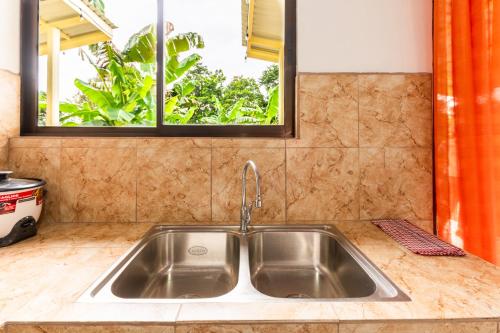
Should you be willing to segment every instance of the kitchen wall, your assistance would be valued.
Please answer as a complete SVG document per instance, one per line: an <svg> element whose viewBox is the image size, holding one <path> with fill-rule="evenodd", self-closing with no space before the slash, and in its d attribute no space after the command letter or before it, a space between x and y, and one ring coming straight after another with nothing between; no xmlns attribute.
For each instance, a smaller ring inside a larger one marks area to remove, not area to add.
<svg viewBox="0 0 500 333"><path fill-rule="evenodd" d="M299 71L298 88L299 138L290 140L172 139L154 139L12 138L8 151L8 166L22 177L33 176L47 178L49 192L44 221L60 222L237 223L239 217L241 169L247 159L255 159L262 172L264 207L254 212L255 223L313 223L325 221L382 218L407 218L430 230L432 226L432 137L431 75L418 73L431 71L431 0L376 0L356 0L348 3L340 0L298 0L298 41ZM18 130L18 76L3 71L11 88L0 88L0 98L12 104L1 109L4 137L15 137ZM349 74L349 72L378 72L382 74ZM0 156L7 158L5 147Z"/></svg>
<svg viewBox="0 0 500 333"><path fill-rule="evenodd" d="M432 72L432 0L297 0L298 8L298 68L302 72Z"/></svg>
<svg viewBox="0 0 500 333"><path fill-rule="evenodd" d="M20 177L35 176L49 180L48 221L73 222L233 223L238 222L241 194L241 169L246 160L253 159L261 169L264 201L263 208L254 210L255 223L309 223L322 221L382 218L407 218L429 229L432 225L432 163L431 74L301 74L299 80L300 138L287 140L273 139L107 139L63 138L15 138L10 141L9 165Z"/></svg>
<svg viewBox="0 0 500 333"><path fill-rule="evenodd" d="M20 80L19 75L6 70L0 70L0 169L2 170L7 168L8 162L8 142L9 138L19 136L19 98Z"/></svg>
<svg viewBox="0 0 500 333"><path fill-rule="evenodd" d="M0 40L2 43L0 50L0 169L6 169L8 165L8 139L11 137L19 136L19 90L20 86L19 71L19 46L20 42L19 29L19 0L0 0Z"/></svg>

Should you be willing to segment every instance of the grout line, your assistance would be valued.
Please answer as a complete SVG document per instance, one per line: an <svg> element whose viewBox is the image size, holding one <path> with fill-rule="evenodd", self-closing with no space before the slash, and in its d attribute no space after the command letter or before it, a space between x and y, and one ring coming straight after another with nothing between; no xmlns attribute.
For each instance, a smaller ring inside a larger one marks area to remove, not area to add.
<svg viewBox="0 0 500 333"><path fill-rule="evenodd" d="M57 197L56 218L56 222L62 221L62 210L61 206L62 198L62 178L61 174L62 168L63 150L62 143L61 141L61 145L58 146L58 158L59 160L57 174ZM47 211L47 207L45 207L46 209Z"/></svg>
<svg viewBox="0 0 500 333"><path fill-rule="evenodd" d="M358 219L362 218L361 217L362 206L361 203L361 157L360 159L361 152L360 131L360 75L357 75L357 105L358 119L357 123L358 129L358 179L358 189L357 193L358 201Z"/></svg>
<svg viewBox="0 0 500 333"><path fill-rule="evenodd" d="M288 159L288 149L287 144L285 139L285 145L284 154L285 162L284 160L285 166L285 212L285 225L288 224Z"/></svg>
<svg viewBox="0 0 500 333"><path fill-rule="evenodd" d="M213 168L213 143L214 139L212 138L211 137L210 156L210 222L213 222L214 218L213 213Z"/></svg>
<svg viewBox="0 0 500 333"><path fill-rule="evenodd" d="M138 154L139 152L138 141L139 140L135 139L135 168L136 172L135 179L135 223L139 222L138 219L138 184L139 172L140 172L138 164Z"/></svg>

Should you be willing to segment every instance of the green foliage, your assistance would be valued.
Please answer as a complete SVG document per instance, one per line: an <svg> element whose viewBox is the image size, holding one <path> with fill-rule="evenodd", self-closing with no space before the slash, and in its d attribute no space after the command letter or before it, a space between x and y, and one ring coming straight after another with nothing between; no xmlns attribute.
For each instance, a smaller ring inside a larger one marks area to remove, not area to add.
<svg viewBox="0 0 500 333"><path fill-rule="evenodd" d="M81 95L77 104L61 103L61 110L62 116L60 120L64 126L156 126L155 76L156 70L156 32L154 26L147 26L137 33L130 37L123 51L119 51L112 43L100 43L90 47L91 56L83 51L82 56L96 69L96 78L88 82L76 79L74 83L79 90ZM167 47L170 51L166 63L167 80L174 81L180 77L199 61L200 57L194 54L182 59L176 51L185 52L191 47L203 47L203 42L200 36L192 33L173 37L167 41ZM185 119L170 115L182 124Z"/></svg>
<svg viewBox="0 0 500 333"><path fill-rule="evenodd" d="M274 64L270 66L262 73L262 75L259 80L259 83L266 88L266 91L270 91L273 88L278 86L280 81L279 74L279 66L275 64Z"/></svg>
<svg viewBox="0 0 500 333"><path fill-rule="evenodd" d="M225 108L229 108L240 100L244 100L244 107L251 108L265 108L266 104L264 98L264 97L256 80L252 78L247 78L240 76L234 78L225 89L223 98L222 103Z"/></svg>
<svg viewBox="0 0 500 333"><path fill-rule="evenodd" d="M88 82L76 79L74 83L85 98L85 102L74 107L62 104L61 111L63 115L60 120L65 126L123 126L130 125L155 126L156 107L154 95L154 80L151 66L145 70L135 63L134 58L129 58L130 54L134 54L142 59L146 59L150 51L144 47L143 39L134 34L127 45L127 50L135 50L129 54L118 51L111 43L99 43L93 51L95 60L85 53L87 59L93 66L97 73L97 78ZM143 35L155 36L151 30L142 30Z"/></svg>
<svg viewBox="0 0 500 333"><path fill-rule="evenodd" d="M124 62L133 62L149 64L156 62L156 34L154 26L150 25L144 28L140 31L131 36L129 40L125 46L123 52L122 51Z"/></svg>
<svg viewBox="0 0 500 333"><path fill-rule="evenodd" d="M275 65L269 66L258 81L252 78L235 77L226 85L226 77L221 70L211 71L201 63L201 56L193 51L204 48L204 42L201 36L195 33L186 33L170 37L166 42L165 69L165 82L167 89L165 96L164 123L177 125L192 124L277 124L279 112L279 68ZM89 47L89 52L81 51L82 58L90 63L96 71L96 76L87 82L77 79L73 82L80 92L72 100L60 103L61 123L65 126L156 126L156 34L155 27L150 25L131 36L123 50L118 50L111 42L99 43ZM46 104L46 94L40 93L39 125L45 124ZM99 5L100 0L95 0L95 7Z"/></svg>
<svg viewBox="0 0 500 333"><path fill-rule="evenodd" d="M102 14L106 13L105 12L105 5L104 0L88 0L88 2L92 5Z"/></svg>
<svg viewBox="0 0 500 333"><path fill-rule="evenodd" d="M41 126L45 126L46 124L47 104L47 93L42 91L39 93L38 110L39 108L38 115L38 124Z"/></svg>
<svg viewBox="0 0 500 333"><path fill-rule="evenodd" d="M169 38L166 43L166 47L167 53L165 61L165 80L167 84L171 84L179 79L195 65L201 60L201 56L195 53L189 55L183 59L180 59L180 55L193 49L200 49L204 48L204 42L200 35L193 33L185 33L187 34L182 34Z"/></svg>
<svg viewBox="0 0 500 333"><path fill-rule="evenodd" d="M267 99L261 91L261 87L254 78L235 77L229 84L225 85L226 78L221 70L212 71L202 64L198 63L166 94L165 122L169 124L179 124L183 123L194 124L208 124L212 125L225 124L256 124L269 125L278 123L279 105L279 91L278 87L272 87L267 94Z"/></svg>
<svg viewBox="0 0 500 333"><path fill-rule="evenodd" d="M205 66L199 63L189 70L179 83L174 84L173 89L168 92L166 98L166 104L171 103L172 98L176 98L176 108L182 110L188 110L194 107L195 112L190 120L191 124L202 124L204 118L213 114L216 108L215 99L220 100L223 96L225 77L221 70L211 71ZM170 120L166 119L167 123Z"/></svg>

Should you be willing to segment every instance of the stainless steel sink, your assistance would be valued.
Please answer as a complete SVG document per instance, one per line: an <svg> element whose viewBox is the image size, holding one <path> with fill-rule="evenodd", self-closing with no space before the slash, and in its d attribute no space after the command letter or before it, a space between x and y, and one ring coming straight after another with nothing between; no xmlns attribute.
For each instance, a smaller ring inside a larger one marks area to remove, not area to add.
<svg viewBox="0 0 500 333"><path fill-rule="evenodd" d="M357 262L351 254L333 237L324 232L314 231L282 231L276 230L257 232L249 236L249 253L251 280L254 287L261 292L272 297L287 298L320 298L327 299L368 297L376 292L376 284Z"/></svg>
<svg viewBox="0 0 500 333"><path fill-rule="evenodd" d="M408 297L396 286L335 228L331 226L296 226L250 227L247 233L241 233L238 227L192 227L158 226L153 228L122 258L80 298L81 302L185 303L190 302L300 302L329 301L409 301Z"/></svg>
<svg viewBox="0 0 500 333"><path fill-rule="evenodd" d="M239 237L233 234L224 232L197 232L167 231L150 238L125 267L111 286L112 293L118 297L129 299L142 299L146 298L157 299L207 298L221 296L232 290L238 282L239 254Z"/></svg>

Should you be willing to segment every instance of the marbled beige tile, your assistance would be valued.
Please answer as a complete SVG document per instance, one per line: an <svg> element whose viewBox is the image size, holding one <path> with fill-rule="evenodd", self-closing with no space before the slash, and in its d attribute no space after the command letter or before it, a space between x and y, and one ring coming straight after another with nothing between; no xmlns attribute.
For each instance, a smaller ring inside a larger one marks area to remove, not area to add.
<svg viewBox="0 0 500 333"><path fill-rule="evenodd" d="M261 179L262 208L258 209L254 208L252 214L253 223L276 223L285 221L285 149L229 148L214 148L212 159L212 220L222 222L238 221L240 216L242 185L242 171L246 161L253 160L258 167ZM249 204L255 197L255 179L251 169L247 174L247 197Z"/></svg>
<svg viewBox="0 0 500 333"><path fill-rule="evenodd" d="M287 147L358 147L358 76L346 74L302 74L299 78L298 103L299 139L293 139L287 140Z"/></svg>
<svg viewBox="0 0 500 333"><path fill-rule="evenodd" d="M14 74L8 71L0 69L0 137L5 137L9 138L19 136L20 128L20 115L19 111L20 107L20 78L18 74Z"/></svg>
<svg viewBox="0 0 500 333"><path fill-rule="evenodd" d="M7 137L1 137L0 135L0 170L4 170L8 169L8 154L9 150L8 141L6 138Z"/></svg>
<svg viewBox="0 0 500 333"><path fill-rule="evenodd" d="M62 248L66 247L77 248L93 248L97 247L129 249L133 245L153 226L153 224L141 223L103 223L98 226L94 223L79 223L77 229L73 223L56 223L46 225L38 231L37 237L28 239L16 245L16 247L20 252L28 248Z"/></svg>
<svg viewBox="0 0 500 333"><path fill-rule="evenodd" d="M138 221L170 224L177 223L210 222L211 216L211 148L183 148L169 147L155 148L139 148L137 153L138 165L138 180L137 197Z"/></svg>
<svg viewBox="0 0 500 333"><path fill-rule="evenodd" d="M368 321L372 320L385 321L407 319L413 319L414 315L411 308L407 302L386 302L382 307L376 302L331 302L332 309L335 311L337 317L340 322L344 321L359 320Z"/></svg>
<svg viewBox="0 0 500 333"><path fill-rule="evenodd" d="M432 220L433 216L432 177L432 150L428 148L360 148L360 215L361 219L396 218L404 218L413 221Z"/></svg>
<svg viewBox="0 0 500 333"><path fill-rule="evenodd" d="M47 183L46 187L47 193L40 222L57 222L59 218L60 188L60 148L11 148L9 152L9 167L14 173L13 177L24 178L39 178L45 180Z"/></svg>
<svg viewBox="0 0 500 333"><path fill-rule="evenodd" d="M359 216L359 196L358 192L359 184L358 149L354 148L315 148L311 149L295 148L287 148L287 219L296 221L343 220L356 220Z"/></svg>
<svg viewBox="0 0 500 333"><path fill-rule="evenodd" d="M175 326L149 325L140 324L132 325L111 324L107 325L85 324L75 325L77 324L68 324L62 323L60 324L13 324L8 326L8 333L141 333L145 332L150 333L175 333Z"/></svg>
<svg viewBox="0 0 500 333"><path fill-rule="evenodd" d="M135 148L137 145L137 140L134 138L128 138L124 137L120 138L100 138L78 137L73 137L69 138L62 138L62 147L67 148Z"/></svg>
<svg viewBox="0 0 500 333"><path fill-rule="evenodd" d="M213 138L212 143L213 148L285 148L285 140L281 138L264 139L258 138Z"/></svg>
<svg viewBox="0 0 500 333"><path fill-rule="evenodd" d="M136 222L136 181L137 177L136 160L136 149L132 148L61 148L61 170L60 175L61 183L60 212L61 222Z"/></svg>
<svg viewBox="0 0 500 333"><path fill-rule="evenodd" d="M14 137L9 140L9 144L10 148L57 148L61 147L62 138L56 137L28 137Z"/></svg>
<svg viewBox="0 0 500 333"><path fill-rule="evenodd" d="M428 74L367 74L359 76L359 127L360 147L432 147L432 76Z"/></svg>
<svg viewBox="0 0 500 333"><path fill-rule="evenodd" d="M304 324L299 323L289 324L281 324L275 323L273 324L243 324L239 325L235 324L204 324L200 325L196 324L192 325L180 325L176 327L176 333L204 333L208 332L213 333L334 333L338 332L338 324L325 324L327 323L317 324L310 323Z"/></svg>
<svg viewBox="0 0 500 333"><path fill-rule="evenodd" d="M162 148L179 149L202 148L211 148L212 142L212 138L191 138L188 137L184 138L137 138L137 145L138 149L145 148Z"/></svg>
<svg viewBox="0 0 500 333"><path fill-rule="evenodd" d="M500 285L500 267L490 265L471 255L464 257L434 257L420 256L412 253L390 238L379 229L370 223L361 221L357 223L337 223L336 226L375 264L400 288L411 298L411 302L399 302L384 304L360 302L346 304L334 303L334 308L339 320L360 320L425 319L494 318L498 317L500 306L500 289L490 287L494 285ZM484 313L479 318L476 313Z"/></svg>
<svg viewBox="0 0 500 333"><path fill-rule="evenodd" d="M496 333L497 329L496 322L436 322L412 321L414 322L396 322L374 323L340 323L339 330L340 333L376 333L380 332L389 333Z"/></svg>

